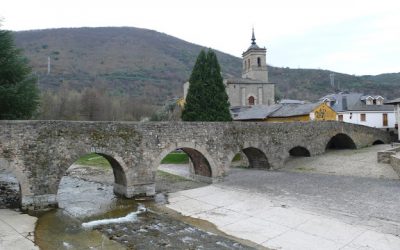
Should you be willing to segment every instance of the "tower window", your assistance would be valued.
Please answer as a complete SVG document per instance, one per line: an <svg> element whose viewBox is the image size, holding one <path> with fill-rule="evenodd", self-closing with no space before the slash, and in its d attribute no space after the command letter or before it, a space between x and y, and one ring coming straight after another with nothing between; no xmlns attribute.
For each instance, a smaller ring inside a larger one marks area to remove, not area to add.
<svg viewBox="0 0 400 250"><path fill-rule="evenodd" d="M252 96L251 95L248 99L249 103L249 105L254 105L255 103L255 98Z"/></svg>
<svg viewBox="0 0 400 250"><path fill-rule="evenodd" d="M250 59L248 59L248 69L250 69Z"/></svg>
<svg viewBox="0 0 400 250"><path fill-rule="evenodd" d="M261 67L261 58L259 57L257 57L257 63L258 67Z"/></svg>

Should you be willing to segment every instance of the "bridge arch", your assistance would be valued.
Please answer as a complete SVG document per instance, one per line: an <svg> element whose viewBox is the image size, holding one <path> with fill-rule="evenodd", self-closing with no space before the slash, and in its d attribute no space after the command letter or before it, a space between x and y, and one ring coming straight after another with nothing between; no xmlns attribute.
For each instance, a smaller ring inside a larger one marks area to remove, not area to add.
<svg viewBox="0 0 400 250"><path fill-rule="evenodd" d="M325 150L326 149L356 149L357 147L354 141L349 135L342 133L338 133L329 139L328 144L327 142Z"/></svg>
<svg viewBox="0 0 400 250"><path fill-rule="evenodd" d="M12 206L9 208L21 207L22 203L22 200L24 196L29 194L30 189L29 187L29 183L26 177L16 168L14 163L0 157L0 169L1 173L8 176L4 181L5 186L6 190L2 190L1 192L5 192L8 188L12 187L11 189L15 188L15 186L18 186L18 190L16 195L17 201L12 201L11 203L6 201L0 202L8 208L9 204L10 205ZM14 177L17 183L14 182ZM9 179L8 177L13 177ZM3 198L5 197L0 197ZM11 197L6 197L9 198Z"/></svg>
<svg viewBox="0 0 400 250"><path fill-rule="evenodd" d="M217 168L215 163L213 159L207 150L201 147L199 147L191 143L178 143L170 145L162 150L158 157L153 161L152 166L154 171L156 171L162 159L175 150L179 149L186 153L191 161L193 165L193 178L201 180L208 182L212 182L212 178L214 178L217 174Z"/></svg>
<svg viewBox="0 0 400 250"><path fill-rule="evenodd" d="M100 152L94 151L89 151L88 153L78 154L70 157L70 159L61 172L56 182L56 195L58 192L58 188L59 188L62 177L64 177L67 171L76 161L82 157L92 153L103 157L107 160L110 165L112 169L113 175L114 177L113 190L116 195L128 197L127 191L128 181L126 177L127 168L121 157L115 154L111 153Z"/></svg>
<svg viewBox="0 0 400 250"><path fill-rule="evenodd" d="M373 145L385 144L384 143L383 141L378 139L379 140L375 140L372 144Z"/></svg>
<svg viewBox="0 0 400 250"><path fill-rule="evenodd" d="M310 151L306 148L308 147L299 146L295 146L289 150L289 154L290 156L299 157L309 157L311 156Z"/></svg>
<svg viewBox="0 0 400 250"><path fill-rule="evenodd" d="M249 168L259 168L270 169L271 167L269 163L268 159L265 153L261 150L255 147L251 147L252 146L242 149L243 152L246 156L248 160L249 166Z"/></svg>

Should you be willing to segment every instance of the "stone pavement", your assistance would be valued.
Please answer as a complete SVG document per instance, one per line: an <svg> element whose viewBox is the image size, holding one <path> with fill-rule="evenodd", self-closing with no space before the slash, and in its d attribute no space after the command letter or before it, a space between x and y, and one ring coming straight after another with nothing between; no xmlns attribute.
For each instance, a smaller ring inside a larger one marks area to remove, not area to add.
<svg viewBox="0 0 400 250"><path fill-rule="evenodd" d="M344 150L331 150L321 155L310 157L293 157L286 162L284 168L285 171L306 172L319 173L333 175L355 176L376 178L395 179L399 179L399 177L390 165L377 162L377 152L391 148L391 145L387 144L381 144L355 150L348 149Z"/></svg>
<svg viewBox="0 0 400 250"><path fill-rule="evenodd" d="M230 235L252 241L262 246L274 249L303 249L307 250L318 249L343 249L347 250L354 249L400 249L400 237L382 232L371 227L347 223L338 217L324 215L319 213L294 207L271 197L252 191L216 184L192 190L181 191L170 194L168 207L185 215L209 221L214 224L221 230Z"/></svg>
<svg viewBox="0 0 400 250"><path fill-rule="evenodd" d="M210 221L227 234L252 241L265 247L276 249L359 249L400 249L400 184L398 177L389 165L377 163L377 151L390 147L390 145L378 145L372 147L355 150L343 150L331 151L319 156L290 159L281 171L270 171L250 169L232 169L223 182L197 189L182 191L170 194L168 207L178 211L185 215Z"/></svg>
<svg viewBox="0 0 400 250"><path fill-rule="evenodd" d="M40 249L33 243L34 237L34 233L35 225L37 218L24 214L7 209L0 209L0 249L9 250L36 250Z"/></svg>

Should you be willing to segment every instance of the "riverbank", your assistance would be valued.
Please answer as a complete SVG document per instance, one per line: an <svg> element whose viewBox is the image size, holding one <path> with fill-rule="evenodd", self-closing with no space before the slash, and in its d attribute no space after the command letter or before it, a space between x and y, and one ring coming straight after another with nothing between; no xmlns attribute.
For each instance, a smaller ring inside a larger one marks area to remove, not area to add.
<svg viewBox="0 0 400 250"><path fill-rule="evenodd" d="M0 209L0 249L27 250L37 250L40 248L34 244L34 235L35 225L37 218L32 216L8 209Z"/></svg>

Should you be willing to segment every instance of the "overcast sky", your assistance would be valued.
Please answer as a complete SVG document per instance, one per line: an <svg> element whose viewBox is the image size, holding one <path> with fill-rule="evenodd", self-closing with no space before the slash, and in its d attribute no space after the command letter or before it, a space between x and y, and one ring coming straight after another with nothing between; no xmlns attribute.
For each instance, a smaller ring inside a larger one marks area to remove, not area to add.
<svg viewBox="0 0 400 250"><path fill-rule="evenodd" d="M22 30L70 27L130 26L151 29L183 39L187 41L222 51L240 57L242 52L250 45L251 29L254 25L258 45L267 47L267 63L275 66L297 68L318 68L359 75L400 72L400 0L324 0L278 0L274 1L264 0L139 0L67 0L62 1L54 0L3 0L0 6L0 17L3 18L2 28L17 31Z"/></svg>

